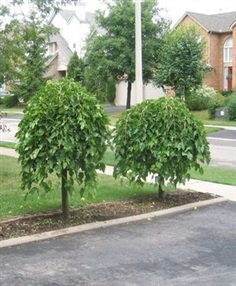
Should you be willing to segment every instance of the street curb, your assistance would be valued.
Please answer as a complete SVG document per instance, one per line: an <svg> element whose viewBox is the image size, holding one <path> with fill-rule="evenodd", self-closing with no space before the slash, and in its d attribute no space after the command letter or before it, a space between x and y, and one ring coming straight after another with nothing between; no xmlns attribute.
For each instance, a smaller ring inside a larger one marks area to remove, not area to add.
<svg viewBox="0 0 236 286"><path fill-rule="evenodd" d="M192 210L196 211L197 209L215 204L217 204L228 201L227 199L221 197L219 198L214 198L214 199L197 202L175 207L154 212L148 213L132 216L116 219L100 222L91 223L72 227L56 230L51 231L33 235L21 237L0 241L0 249L24 244L34 242L36 242L48 239L56 238L62 236L67 236L73 234L101 228L139 221L144 220L150 220L150 219L179 213L188 211Z"/></svg>

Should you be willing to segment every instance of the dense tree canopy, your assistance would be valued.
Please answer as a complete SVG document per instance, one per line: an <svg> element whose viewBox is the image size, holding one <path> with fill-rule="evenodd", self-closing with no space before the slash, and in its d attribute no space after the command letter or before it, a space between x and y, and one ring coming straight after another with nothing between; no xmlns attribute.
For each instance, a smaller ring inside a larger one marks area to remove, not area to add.
<svg viewBox="0 0 236 286"><path fill-rule="evenodd" d="M159 194L162 199L165 183L168 182L174 185L178 183L184 183L186 179L190 179L190 172L192 168L204 172L200 163L209 163L210 159L210 153L205 131L202 123L193 116L184 103L177 98L162 97L157 100L147 100L126 111L119 120L116 125L116 132L114 137L116 161L117 161L114 171L114 176L117 177L123 176L128 178L132 182L136 182L142 184L151 173L155 183L159 184Z"/></svg>
<svg viewBox="0 0 236 286"><path fill-rule="evenodd" d="M156 83L161 86L170 86L174 88L176 95L185 98L191 89L196 88L200 86L207 71L207 66L203 59L204 53L204 42L200 34L194 26L186 27L182 26L173 30L166 36L161 49L158 64L158 71L156 77Z"/></svg>
<svg viewBox="0 0 236 286"><path fill-rule="evenodd" d="M62 79L61 81L55 82L48 81L45 87L40 90L29 102L24 112L24 116L19 125L19 130L16 136L19 141L17 148L22 169L21 173L22 177L22 188L27 189L32 192L41 190L50 191L52 187L48 178L51 173L55 173L61 180L62 200L62 207L65 218L69 215L68 192L72 192L75 180L80 186L80 193L82 196L85 190L92 193L96 188L96 182L97 176L96 169L104 170L105 166L101 161L107 146L110 132L108 125L108 119L103 109L98 103L95 97L88 93L86 89L72 80Z"/></svg>
<svg viewBox="0 0 236 286"><path fill-rule="evenodd" d="M86 79L96 79L97 83L105 85L107 79L110 75L116 80L126 74L130 88L135 79L135 6L133 0L117 0L108 5L108 14L99 12L97 16L97 23L103 30L103 34L94 34L90 36L87 44L86 63L88 67L86 74L87 75ZM143 81L147 82L152 79L159 57L159 51L162 44L162 38L168 28L168 22L160 17L160 10L156 4L155 0L142 2L142 22L143 68Z"/></svg>

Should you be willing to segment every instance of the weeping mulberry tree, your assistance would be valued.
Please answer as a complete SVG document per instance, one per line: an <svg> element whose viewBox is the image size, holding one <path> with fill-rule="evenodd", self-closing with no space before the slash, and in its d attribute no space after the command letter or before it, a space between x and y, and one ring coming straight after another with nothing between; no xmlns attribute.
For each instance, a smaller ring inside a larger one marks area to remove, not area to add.
<svg viewBox="0 0 236 286"><path fill-rule="evenodd" d="M19 153L19 160L21 164L22 188L27 189L31 192L43 190L49 191L50 187L49 174L54 173L61 179L62 209L65 218L69 217L69 213L68 192L73 190L74 180L81 186L80 192L82 196L85 190L92 192L96 189L96 180L97 176L96 169L104 170L105 166L101 161L105 151L110 132L108 126L108 119L103 109L98 103L95 97L88 93L85 88L71 80L65 79L58 82L48 82L46 86L38 92L36 96L31 99L24 113L24 116L19 125L19 130L16 136L19 141L17 149Z"/></svg>
<svg viewBox="0 0 236 286"><path fill-rule="evenodd" d="M132 182L134 181L142 185L149 174L153 174L154 180L159 186L159 198L163 199L165 183L167 181L175 186L178 183L184 183L186 179L190 179L190 170L193 169L203 172L202 163L209 163L210 159L210 152L204 128L201 122L194 117L182 101L176 98L161 98L157 100L148 100L140 104L125 112L119 121L117 122L114 140L116 150L115 153L117 163L115 167L114 174L116 178L122 176L126 177Z"/></svg>

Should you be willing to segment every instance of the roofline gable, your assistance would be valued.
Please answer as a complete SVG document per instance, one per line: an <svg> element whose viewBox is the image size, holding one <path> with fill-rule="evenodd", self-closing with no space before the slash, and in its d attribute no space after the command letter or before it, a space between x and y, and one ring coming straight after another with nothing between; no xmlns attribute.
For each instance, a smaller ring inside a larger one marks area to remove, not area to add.
<svg viewBox="0 0 236 286"><path fill-rule="evenodd" d="M233 29L233 28L236 24L236 19L230 26L231 29Z"/></svg>
<svg viewBox="0 0 236 286"><path fill-rule="evenodd" d="M73 18L74 17L80 22L81 22L77 15L76 16L76 12L73 10L67 10L61 9L57 11L54 11L50 18L49 17L49 21L47 22L52 23L53 19L58 15L59 15L69 24ZM74 12L68 20L63 16L61 12L64 12L62 11L67 11Z"/></svg>
<svg viewBox="0 0 236 286"><path fill-rule="evenodd" d="M180 19L174 26L173 29L176 29L181 23L184 19L185 18L188 16L189 17L201 27L208 32L210 31L201 23L190 14L192 12L185 12L184 14Z"/></svg>
<svg viewBox="0 0 236 286"><path fill-rule="evenodd" d="M212 32L215 33L221 33L219 34L227 33L231 32L232 29L236 23L236 11L229 12L216 14L211 14L211 15L187 11L174 26L174 29L178 27L184 20L187 16L188 17L208 33Z"/></svg>

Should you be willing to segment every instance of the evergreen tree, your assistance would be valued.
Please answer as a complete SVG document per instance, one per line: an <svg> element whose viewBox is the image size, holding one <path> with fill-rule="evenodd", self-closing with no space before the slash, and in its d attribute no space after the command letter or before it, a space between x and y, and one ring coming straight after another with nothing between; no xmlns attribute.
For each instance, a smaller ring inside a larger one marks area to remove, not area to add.
<svg viewBox="0 0 236 286"><path fill-rule="evenodd" d="M73 79L74 79L75 82L80 82L84 83L84 74L85 66L83 61L82 58L79 58L77 52L75 51L70 59L67 69L67 77Z"/></svg>
<svg viewBox="0 0 236 286"><path fill-rule="evenodd" d="M24 40L24 54L22 57L23 64L24 63L15 75L15 81L12 85L13 93L19 97L17 98L23 99L25 103L33 96L34 96L37 91L45 85L46 79L44 75L48 67L47 63L50 57L46 56L47 48L47 43L45 40L46 37L44 27L40 27L40 22L33 21L25 24L22 36Z"/></svg>

